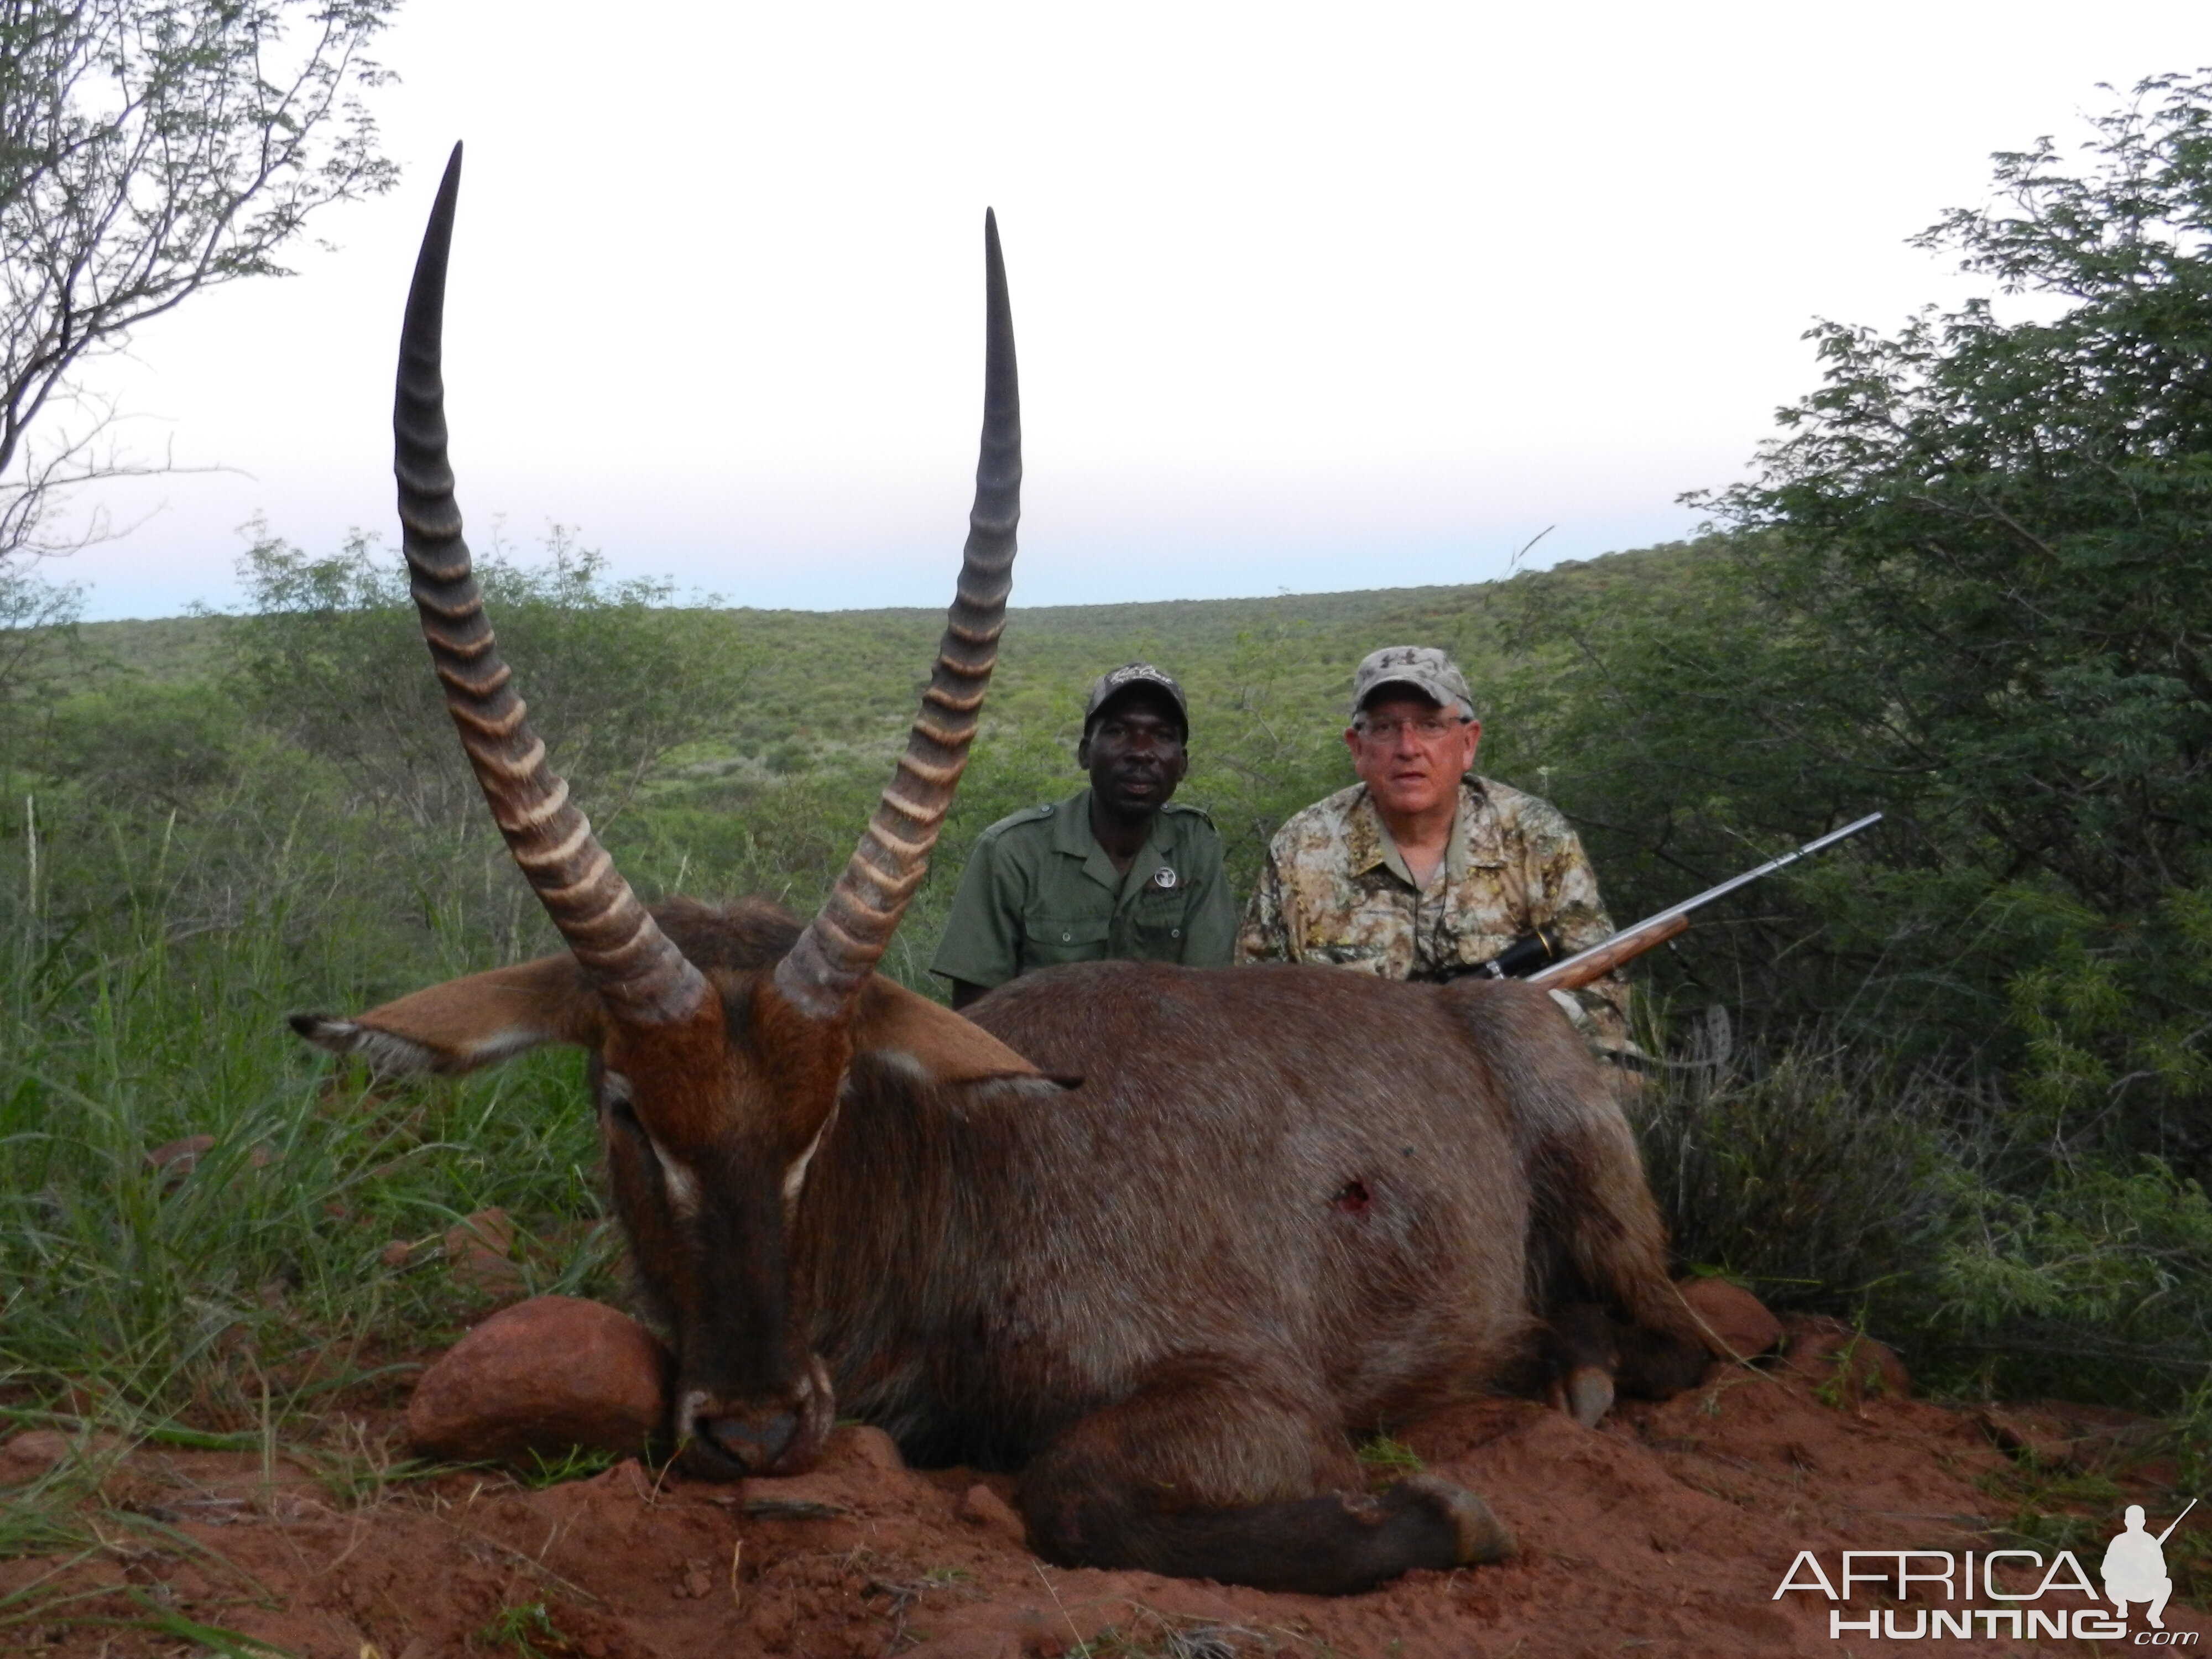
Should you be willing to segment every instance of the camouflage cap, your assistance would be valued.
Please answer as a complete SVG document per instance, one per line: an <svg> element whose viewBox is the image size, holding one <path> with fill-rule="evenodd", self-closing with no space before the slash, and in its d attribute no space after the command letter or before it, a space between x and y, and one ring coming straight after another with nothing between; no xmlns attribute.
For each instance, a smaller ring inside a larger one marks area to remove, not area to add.
<svg viewBox="0 0 2212 1659"><path fill-rule="evenodd" d="M1355 671L1352 712L1355 718L1374 694L1387 685L1401 684L1413 688L1439 706L1456 706L1463 719L1475 718L1468 685L1459 668L1442 649L1429 647L1396 646L1376 650L1362 659Z"/></svg>
<svg viewBox="0 0 2212 1659"><path fill-rule="evenodd" d="M1134 661L1104 673L1095 682L1085 702L1084 727L1086 733L1103 708L1112 698L1133 687L1150 686L1159 688L1172 702L1179 716L1186 740L1188 734L1188 714L1186 696L1176 680L1152 664Z"/></svg>

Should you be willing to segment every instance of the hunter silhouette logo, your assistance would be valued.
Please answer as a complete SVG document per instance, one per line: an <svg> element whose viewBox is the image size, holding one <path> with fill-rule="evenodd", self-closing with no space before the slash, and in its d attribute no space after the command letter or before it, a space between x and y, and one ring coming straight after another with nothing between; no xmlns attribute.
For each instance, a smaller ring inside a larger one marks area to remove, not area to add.
<svg viewBox="0 0 2212 1659"><path fill-rule="evenodd" d="M2165 1530L2154 1537L2145 1531L2145 1511L2141 1505L2129 1505L2124 1515L2125 1530L2112 1537L2100 1568L2108 1599L2114 1604L2118 1619L2126 1619L2130 1602L2146 1602L2146 1620L2154 1630L2164 1630L2163 1612L2173 1589L2163 1559L2162 1545L2197 1503L2194 1498Z"/></svg>
<svg viewBox="0 0 2212 1659"><path fill-rule="evenodd" d="M2197 1502L2194 1498L2161 1533L2149 1534L2142 1505L2126 1508L2124 1529L2111 1539L2099 1567L2104 1587L2102 1596L2072 1551L2060 1550L2046 1563L2040 1551L2014 1548L1966 1553L1920 1549L1844 1550L1833 1578L1814 1550L1800 1550L1772 1595L1776 1601L1794 1591L1817 1594L1838 1605L1830 1609L1830 1638L1850 1635L1908 1640L1933 1638L2127 1640L2129 1607L2140 1605L2148 1628L2135 1632L2130 1646L2193 1646L2197 1632L2167 1632L2162 1615L2172 1590L2162 1547ZM1850 1606L1863 1585L1898 1606Z"/></svg>

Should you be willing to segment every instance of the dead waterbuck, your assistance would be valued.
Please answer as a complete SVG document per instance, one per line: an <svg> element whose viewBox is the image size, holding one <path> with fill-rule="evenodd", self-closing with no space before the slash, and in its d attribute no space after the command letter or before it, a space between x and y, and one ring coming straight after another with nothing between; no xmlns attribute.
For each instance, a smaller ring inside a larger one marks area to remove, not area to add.
<svg viewBox="0 0 2212 1659"><path fill-rule="evenodd" d="M898 770L823 911L803 927L769 904L641 906L599 845L532 735L478 600L447 465L439 342L459 152L438 195L407 306L395 421L404 540L426 636L463 743L512 851L568 945L568 953L437 986L352 1019L298 1018L303 1036L389 1073L466 1071L547 1042L588 1048L612 1193L645 1295L678 1353L675 1420L684 1468L711 1479L796 1473L814 1459L838 1408L885 1425L915 1458L1024 1468L1020 1495L1033 1546L1052 1559L1320 1592L1358 1591L1407 1571L1495 1559L1511 1545L1477 1498L1427 1475L1367 1495L1350 1438L1494 1382L1541 1350L1547 1311L1577 1306L1604 1342L1686 1334L1633 1142L1596 1066L1546 996L1514 985L1403 986L1308 967L1202 971L1120 963L1053 970L1000 988L963 1018L872 973L917 883L961 773L1002 629L1018 509L1019 423L1012 331L995 228L988 216L986 410L970 538L938 660Z"/></svg>

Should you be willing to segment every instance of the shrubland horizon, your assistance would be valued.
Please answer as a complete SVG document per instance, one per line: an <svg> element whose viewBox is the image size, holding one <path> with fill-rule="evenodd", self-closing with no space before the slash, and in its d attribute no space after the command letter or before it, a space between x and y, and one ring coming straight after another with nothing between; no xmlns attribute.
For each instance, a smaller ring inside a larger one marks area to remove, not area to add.
<svg viewBox="0 0 2212 1659"><path fill-rule="evenodd" d="M1024 513L1023 568L1010 605L1016 610L1221 601L1479 585L1513 575L1670 545L1698 534L1702 515L1686 508L1578 526L1535 516L1480 534L1441 531L1381 543L1296 532L1281 522L1291 515L1278 506L1243 532L1218 526L1218 538L1188 545L1153 532L1066 534ZM720 548L694 541L641 551L628 533L598 534L590 520L550 519L526 532L501 514L472 512L464 498L471 544L528 568L550 562L554 541L592 548L617 577L668 585L681 605L825 614L888 609L943 610L941 590L957 565L965 513L944 514L944 532L933 543L826 546L802 539L778 551L767 528ZM38 573L47 581L79 590L84 622L149 621L241 611L249 602L239 574L255 540L272 536L319 555L365 535L398 568L397 519L353 526L325 545L290 534L282 524L258 516L238 526L230 574L216 583L154 548L119 541L45 562ZM1340 501L1327 517L1356 520L1357 502ZM830 598L839 590L880 595L858 603Z"/></svg>
<svg viewBox="0 0 2212 1659"><path fill-rule="evenodd" d="M1410 603L1490 587L1522 571L1569 571L1614 560L1667 552L1689 544L1691 538L1675 538L1536 564L1531 561L1500 576L1449 580L1103 599L1009 601L1008 614L1047 619L1079 612L1113 613L1195 607L1275 604L1295 605L1312 600L1401 599ZM647 605L647 610L757 617L927 619L942 617L945 605L924 602L811 605L747 603L716 593L677 592ZM100 630L124 626L245 619L254 612L250 602L241 596L229 608L195 602L182 609L155 614L98 615L88 606L75 625L97 638ZM551 558L518 558L516 567L527 570L551 568ZM665 575L631 578L659 584L673 580ZM618 580L629 575L609 560L609 573Z"/></svg>

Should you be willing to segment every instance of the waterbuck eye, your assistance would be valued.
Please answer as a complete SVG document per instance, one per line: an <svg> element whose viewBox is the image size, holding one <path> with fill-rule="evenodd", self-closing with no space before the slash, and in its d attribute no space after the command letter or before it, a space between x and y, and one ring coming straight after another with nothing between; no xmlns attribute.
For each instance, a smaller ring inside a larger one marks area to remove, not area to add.
<svg viewBox="0 0 2212 1659"><path fill-rule="evenodd" d="M683 1219L696 1215L699 1206L699 1182L691 1170L669 1152L644 1125L635 1109L629 1079L611 1070L601 1076L599 1091L600 1108L609 1123L624 1133L641 1152L659 1177L662 1191L672 1212Z"/></svg>
<svg viewBox="0 0 2212 1659"><path fill-rule="evenodd" d="M611 1123L643 1139L650 1139L635 1112L629 1080L620 1073L608 1072L599 1080L599 1102L601 1110Z"/></svg>

